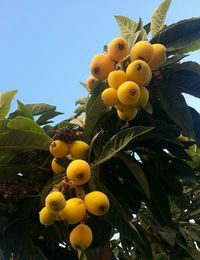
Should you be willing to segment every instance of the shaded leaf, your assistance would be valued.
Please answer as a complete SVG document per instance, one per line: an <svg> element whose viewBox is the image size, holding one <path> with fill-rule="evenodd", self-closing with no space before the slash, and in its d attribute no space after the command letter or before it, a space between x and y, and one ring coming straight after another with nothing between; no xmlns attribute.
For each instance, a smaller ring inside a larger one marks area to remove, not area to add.
<svg viewBox="0 0 200 260"><path fill-rule="evenodd" d="M95 163L94 166L98 165L110 159L111 158L120 151L127 146L130 141L135 140L135 141L143 135L144 135L153 130L155 128L151 127L139 126L135 126L121 131L114 135L106 144L103 148L103 149L98 159Z"/></svg>
<svg viewBox="0 0 200 260"><path fill-rule="evenodd" d="M171 0L164 0L156 9L153 13L153 14L151 18L151 32L152 36L154 36L162 29L163 29L166 16L167 13L170 5L171 4Z"/></svg>
<svg viewBox="0 0 200 260"><path fill-rule="evenodd" d="M165 80L166 81L160 81L158 86L157 87L158 96L159 96L161 104L163 108L169 116L182 130L185 135L190 137L194 137L193 126L193 124L191 114L186 102L185 99L181 93L177 88L177 87L173 82Z"/></svg>
<svg viewBox="0 0 200 260"><path fill-rule="evenodd" d="M194 108L190 107L190 111L193 119L193 127L195 135L195 139L196 143L198 146L199 148L200 146L200 126L199 128L200 124L200 115Z"/></svg>
<svg viewBox="0 0 200 260"><path fill-rule="evenodd" d="M0 120L4 119L5 117L8 113L9 112L11 103L13 99L17 93L17 90L11 90L13 91L9 91L0 93Z"/></svg>
<svg viewBox="0 0 200 260"><path fill-rule="evenodd" d="M31 112L28 107L21 102L22 101L17 100L18 105L18 109L22 111L23 112L23 116L31 119L34 120L34 118Z"/></svg>
<svg viewBox="0 0 200 260"><path fill-rule="evenodd" d="M168 26L161 31L157 34L155 36L150 42L153 44L156 43L160 43L166 46L168 54L169 53L178 53L182 54L187 53L184 51L188 51L188 48L191 48L191 51L197 50L200 46L195 44L200 41L200 19L198 16L197 18L193 18L180 21L169 26Z"/></svg>
<svg viewBox="0 0 200 260"><path fill-rule="evenodd" d="M49 122L48 120L53 118L55 117L63 114L64 113L53 110L49 110L51 111L48 111L43 114L38 118L36 122L38 123L36 124L42 125L52 122L52 121Z"/></svg>

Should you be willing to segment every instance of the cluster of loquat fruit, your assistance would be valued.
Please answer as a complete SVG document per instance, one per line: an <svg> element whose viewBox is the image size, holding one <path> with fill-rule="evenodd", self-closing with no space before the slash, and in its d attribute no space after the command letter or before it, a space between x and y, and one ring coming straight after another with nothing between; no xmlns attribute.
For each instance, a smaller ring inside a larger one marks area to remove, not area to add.
<svg viewBox="0 0 200 260"><path fill-rule="evenodd" d="M76 196L74 197L67 198L63 189L54 189L45 197L45 205L39 213L39 219L41 224L48 226L53 224L57 220L62 220L69 224L77 224L70 233L69 237L69 241L72 247L77 250L84 250L91 245L93 238L93 233L90 227L86 223L91 214L97 216L101 216L107 213L110 207L109 199L103 192L97 191L92 191L86 194L82 186L88 182L91 176L91 168L89 164L86 160L88 155L89 145L83 141L77 140L70 144L60 140L54 140L50 146L50 152L54 157L51 164L53 172L56 174L66 172L66 176L63 181L65 190L68 187L72 188L76 190ZM58 164L56 160L62 159L69 156L72 159L66 168Z"/></svg>
<svg viewBox="0 0 200 260"><path fill-rule="evenodd" d="M150 42L142 40L135 43L131 48L126 40L122 36L114 39L107 45L107 52L95 55L92 60L90 66L91 76L86 81L86 88L90 91L92 87L97 80L104 80L108 87L102 92L101 97L105 105L109 107L115 107L115 108L120 119L127 121L133 120L137 114L139 108L144 107L147 105L149 98L149 93L146 87L147 87L151 80L152 76L152 71L158 68L166 59L166 49L164 45L160 44L151 44ZM123 61L128 60L128 65Z"/></svg>

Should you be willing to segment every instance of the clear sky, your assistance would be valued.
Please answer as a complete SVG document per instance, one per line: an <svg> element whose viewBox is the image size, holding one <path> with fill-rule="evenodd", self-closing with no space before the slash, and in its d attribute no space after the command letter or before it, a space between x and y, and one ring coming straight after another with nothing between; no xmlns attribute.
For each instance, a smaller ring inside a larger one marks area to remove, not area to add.
<svg viewBox="0 0 200 260"><path fill-rule="evenodd" d="M89 69L90 61L96 53L102 52L103 46L115 37L119 36L119 30L113 15L122 15L127 16L136 21L141 17L145 23L149 22L152 12L161 2L161 0L104 0L98 1L83 0L0 0L0 92L15 89L19 90L17 98L24 103L38 103L42 102L51 104L57 106L57 110L66 113L56 119L60 121L72 115L75 108L75 100L79 98L88 95L86 91L79 83L81 80L83 83L90 74ZM165 23L170 24L186 18L196 17L200 15L200 0L173 0ZM189 99L186 100L200 112L200 102L196 99ZM200 50L190 55L189 60L200 62Z"/></svg>

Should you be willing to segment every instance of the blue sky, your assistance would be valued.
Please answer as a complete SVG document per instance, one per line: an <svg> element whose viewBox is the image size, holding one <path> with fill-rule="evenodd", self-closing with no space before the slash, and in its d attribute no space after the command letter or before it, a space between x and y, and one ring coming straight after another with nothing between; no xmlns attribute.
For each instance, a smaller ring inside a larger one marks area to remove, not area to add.
<svg viewBox="0 0 200 260"><path fill-rule="evenodd" d="M90 74L89 69L90 61L95 54L101 52L104 45L108 43L112 38L119 36L119 30L113 15L122 15L127 16L136 21L141 17L145 23L149 22L153 10L157 7L161 0L120 0L99 1L83 0L53 0L0 0L0 33L1 37L0 44L0 92L15 89L19 90L17 98L24 103L38 103L42 102L51 104L57 106L57 110L66 113L56 119L60 121L72 115L75 108L75 100L79 98L88 95L86 91L79 83L81 80L83 83ZM199 16L200 4L200 0L192 0L188 1L178 0L173 0L167 16L166 22L168 25L183 19ZM187 98L188 103L193 105L200 112L200 105L198 99ZM200 50L190 55L189 60L200 62ZM16 105L16 101L14 101L13 110Z"/></svg>

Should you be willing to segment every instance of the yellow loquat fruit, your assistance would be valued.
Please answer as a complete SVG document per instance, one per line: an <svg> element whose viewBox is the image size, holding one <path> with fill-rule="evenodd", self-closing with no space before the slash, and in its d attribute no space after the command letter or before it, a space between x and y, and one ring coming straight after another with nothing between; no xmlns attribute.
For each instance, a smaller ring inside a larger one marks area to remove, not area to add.
<svg viewBox="0 0 200 260"><path fill-rule="evenodd" d="M119 61L126 57L128 55L129 49L128 43L125 39L121 37L116 37L118 38L114 38L108 45L108 54L114 62L115 61Z"/></svg>
<svg viewBox="0 0 200 260"><path fill-rule="evenodd" d="M57 140L53 141L50 145L50 146L49 150L52 155L57 158L62 158L67 156L69 152L69 145L63 141L59 140Z"/></svg>
<svg viewBox="0 0 200 260"><path fill-rule="evenodd" d="M153 48L151 43L147 41L139 41L133 45L130 51L130 57L131 61L134 61L139 59L143 60L148 63L153 58L154 52L154 48Z"/></svg>
<svg viewBox="0 0 200 260"><path fill-rule="evenodd" d="M71 145L70 148L70 152L69 152L72 157L76 159L86 159L88 155L89 147L89 145L83 141L77 140L78 141L74 141Z"/></svg>
<svg viewBox="0 0 200 260"><path fill-rule="evenodd" d="M126 81L127 81L127 77L126 73L122 70L116 70L111 72L110 72L108 76L108 85L112 88L116 88L117 90L119 86Z"/></svg>
<svg viewBox="0 0 200 260"><path fill-rule="evenodd" d="M89 92L90 92L93 86L97 80L93 75L92 75L88 77L85 84L86 84L86 87Z"/></svg>
<svg viewBox="0 0 200 260"><path fill-rule="evenodd" d="M55 221L56 217L56 213L53 212L48 210L47 209L45 206L44 209L43 207L39 213L39 217L40 223L47 226L52 225Z"/></svg>
<svg viewBox="0 0 200 260"><path fill-rule="evenodd" d="M149 98L149 94L148 90L144 87L142 86L140 89L140 97L138 101L135 105L137 107L145 107L147 105Z"/></svg>
<svg viewBox="0 0 200 260"><path fill-rule="evenodd" d="M119 101L117 95L117 89L113 88L108 88L106 89L102 92L101 97L103 101L104 104L109 107L109 106L113 106L117 104Z"/></svg>
<svg viewBox="0 0 200 260"><path fill-rule="evenodd" d="M133 120L136 116L138 111L137 112L137 108L134 108L130 109L126 110L126 109L122 111L123 110L117 110L118 117L122 120L125 121L129 121Z"/></svg>
<svg viewBox="0 0 200 260"><path fill-rule="evenodd" d="M120 85L117 91L117 95L120 102L125 105L133 105L139 100L140 94L140 89L138 85L135 82L131 81L127 81Z"/></svg>
<svg viewBox="0 0 200 260"><path fill-rule="evenodd" d="M54 158L51 163L51 167L52 171L56 174L59 174L65 172L66 168L65 168L57 163L56 160L56 158Z"/></svg>
<svg viewBox="0 0 200 260"><path fill-rule="evenodd" d="M54 191L50 193L49 193L46 198L45 201L45 205L48 211L51 211L57 213L64 209L65 205L66 205L66 201L64 195L59 191Z"/></svg>
<svg viewBox="0 0 200 260"><path fill-rule="evenodd" d="M166 47L164 45L160 44L157 43L152 45L154 49L154 54L153 58L149 61L149 67L153 70L159 67L166 59Z"/></svg>

